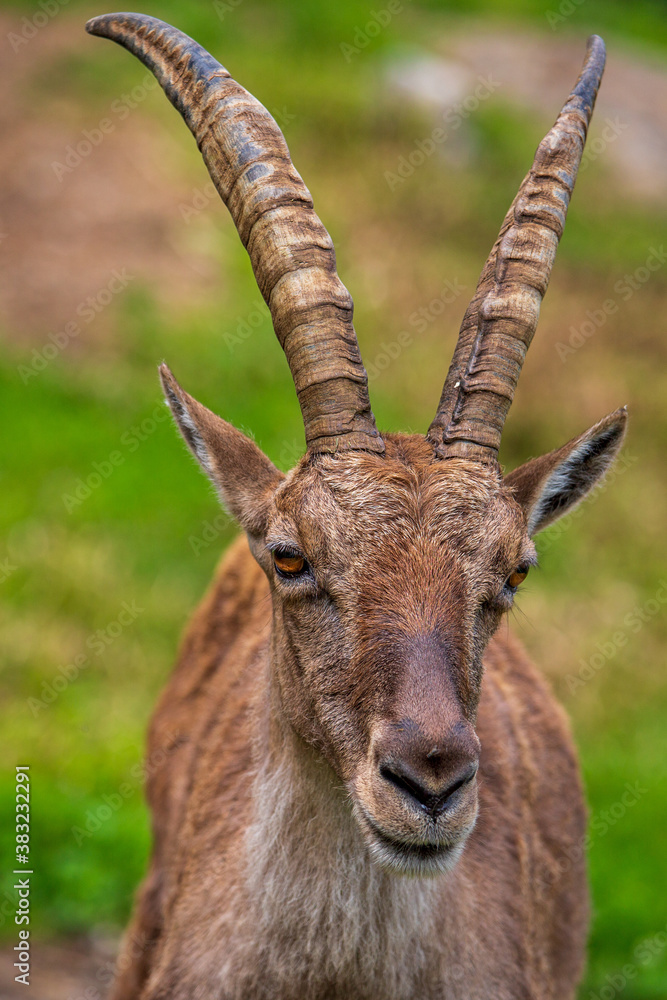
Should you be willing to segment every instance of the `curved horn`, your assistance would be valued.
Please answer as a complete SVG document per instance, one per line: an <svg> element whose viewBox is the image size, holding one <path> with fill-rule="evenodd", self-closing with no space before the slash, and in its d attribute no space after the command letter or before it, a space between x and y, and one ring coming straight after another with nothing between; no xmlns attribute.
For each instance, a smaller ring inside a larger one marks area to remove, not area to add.
<svg viewBox="0 0 667 1000"><path fill-rule="evenodd" d="M86 24L87 32L114 40L136 55L153 73L195 137L214 184L230 212L249 256L261 292L269 307L276 334L284 350L294 380L302 412L308 450L313 453L356 449L384 453L384 444L376 428L368 397L367 380L352 321L353 301L337 275L332 241L313 209L312 197L292 164L283 135L268 111L230 77L229 73L194 40L158 19L133 13L117 13L94 18Z"/></svg>
<svg viewBox="0 0 667 1000"><path fill-rule="evenodd" d="M577 82L553 127L538 147L533 164L507 214L497 240L486 263L473 298L465 314L437 413L426 435L440 458L459 457L490 463L496 462L504 422L512 401L527 350L536 328L541 302L546 291L558 243L561 236L605 62L604 41L594 35L589 38L584 64Z"/></svg>

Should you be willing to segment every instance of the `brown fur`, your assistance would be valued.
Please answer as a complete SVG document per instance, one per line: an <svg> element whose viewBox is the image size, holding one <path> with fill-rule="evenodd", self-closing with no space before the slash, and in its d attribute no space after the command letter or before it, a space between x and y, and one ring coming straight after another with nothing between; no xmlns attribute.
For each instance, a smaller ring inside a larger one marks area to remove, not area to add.
<svg viewBox="0 0 667 1000"><path fill-rule="evenodd" d="M149 741L152 769L148 790L154 825L154 856L119 965L115 1000L540 1000L572 998L582 966L588 905L581 846L586 814L567 724L543 683L500 623L535 556L532 536L583 498L603 475L620 446L627 416L620 410L569 443L502 478L497 461L500 436L549 279L604 65L604 43L592 35L580 77L514 200L465 316L437 413L425 437L378 434L352 320L352 300L336 276L334 250L273 119L200 45L165 23L134 13L93 18L87 29L124 45L152 70L194 134L214 182L238 228L292 372L304 419L307 455L289 475L282 475L251 441L183 391L165 365L160 370L166 396L182 435L248 537L232 547L185 640L181 659L153 718Z"/></svg>
<svg viewBox="0 0 667 1000"><path fill-rule="evenodd" d="M495 469L463 460L438 461L423 437L387 436L385 458L360 452L307 458L285 478L258 457L254 470L243 438L244 466L232 459L236 432L193 401L173 382L227 503L255 484L236 511L251 509L250 550L244 538L232 546L184 641L181 657L150 725L149 754L175 746L149 780L148 795L154 818L155 855L127 938L127 955L137 939L154 942L132 960L121 961L115 1000L346 998L351 1000L418 997L469 1000L573 997L582 966L588 907L582 846L586 813L573 746L563 713L501 620L502 608L478 608L497 594L509 572L533 552L523 510L511 493L542 495L547 486L523 485L519 469L508 489ZM478 776L460 791L458 804L430 825L405 806L405 796L378 775L378 747L414 760L424 781L436 785L463 760L480 759ZM410 878L378 851L366 815L393 838L417 844L429 839L452 845L451 856L430 874L414 869ZM317 585L277 581L265 543L297 541L317 571ZM539 475L552 481L579 438ZM426 774L425 750L434 740L439 746L436 768ZM215 465L224 435L225 475Z"/></svg>

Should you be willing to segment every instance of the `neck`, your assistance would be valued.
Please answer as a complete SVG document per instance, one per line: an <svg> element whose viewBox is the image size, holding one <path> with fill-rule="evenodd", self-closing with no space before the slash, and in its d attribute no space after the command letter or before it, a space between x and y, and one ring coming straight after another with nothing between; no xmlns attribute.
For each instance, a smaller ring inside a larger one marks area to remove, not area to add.
<svg viewBox="0 0 667 1000"><path fill-rule="evenodd" d="M258 940L265 942L262 954L263 974L276 985L279 978L298 995L319 996L318 986L350 983L349 997L409 996L417 984L417 968L424 966L422 943L434 916L433 900L440 880L406 879L380 870L371 860L342 781L319 753L301 740L278 711L267 711L257 746L258 760L253 792L254 817L246 836L247 867L246 880Z"/></svg>

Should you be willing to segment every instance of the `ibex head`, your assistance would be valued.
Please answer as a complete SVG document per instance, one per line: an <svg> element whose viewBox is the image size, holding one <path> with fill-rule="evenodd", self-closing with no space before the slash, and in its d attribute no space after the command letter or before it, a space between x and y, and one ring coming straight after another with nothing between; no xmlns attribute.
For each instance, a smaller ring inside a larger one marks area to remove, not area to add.
<svg viewBox="0 0 667 1000"><path fill-rule="evenodd" d="M578 168L604 63L604 45L593 35L582 72L555 125L537 149L535 161L507 215L465 316L437 412L426 435L380 435L376 427L352 319L352 300L337 276L332 242L313 209L310 195L291 162L283 136L268 112L195 42L162 22L141 15L119 14L92 19L87 30L119 41L151 68L194 134L214 182L238 227L294 378L305 427L306 455L288 475L282 475L252 441L190 397L163 365L160 372L167 399L183 437L248 535L253 553L269 579L273 601L271 702L278 718L326 758L347 789L357 819L375 859L394 871L429 874L453 865L476 819L479 744L475 731L484 649L536 557L532 537L582 499L602 476L619 449L626 424L625 409L614 412L574 440L503 477L497 459L502 428L537 321Z"/></svg>

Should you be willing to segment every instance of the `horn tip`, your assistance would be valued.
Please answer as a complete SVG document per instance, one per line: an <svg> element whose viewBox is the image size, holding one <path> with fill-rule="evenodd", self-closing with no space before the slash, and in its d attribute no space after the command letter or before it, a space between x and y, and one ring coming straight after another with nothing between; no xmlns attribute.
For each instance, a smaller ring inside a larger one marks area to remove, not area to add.
<svg viewBox="0 0 667 1000"><path fill-rule="evenodd" d="M119 18L126 16L118 13L95 16L87 21L85 27L86 32L92 35L103 37L108 36L111 26L117 23Z"/></svg>
<svg viewBox="0 0 667 1000"><path fill-rule="evenodd" d="M594 33L588 37L587 44L588 48L602 54L606 52L605 44L601 36Z"/></svg>
<svg viewBox="0 0 667 1000"><path fill-rule="evenodd" d="M592 111L605 67L606 57L606 49L603 38L593 33L587 40L586 54L583 68L574 90L573 94L581 99L585 104Z"/></svg>
<svg viewBox="0 0 667 1000"><path fill-rule="evenodd" d="M602 38L596 34L591 34L587 40L586 63L586 68L590 67L592 70L599 72L600 76L604 67L606 59L606 47Z"/></svg>
<svg viewBox="0 0 667 1000"><path fill-rule="evenodd" d="M115 38L122 28L136 28L142 26L148 27L162 24L156 19L144 14L128 12L116 12L93 17L86 22L85 29L89 34L100 37Z"/></svg>

